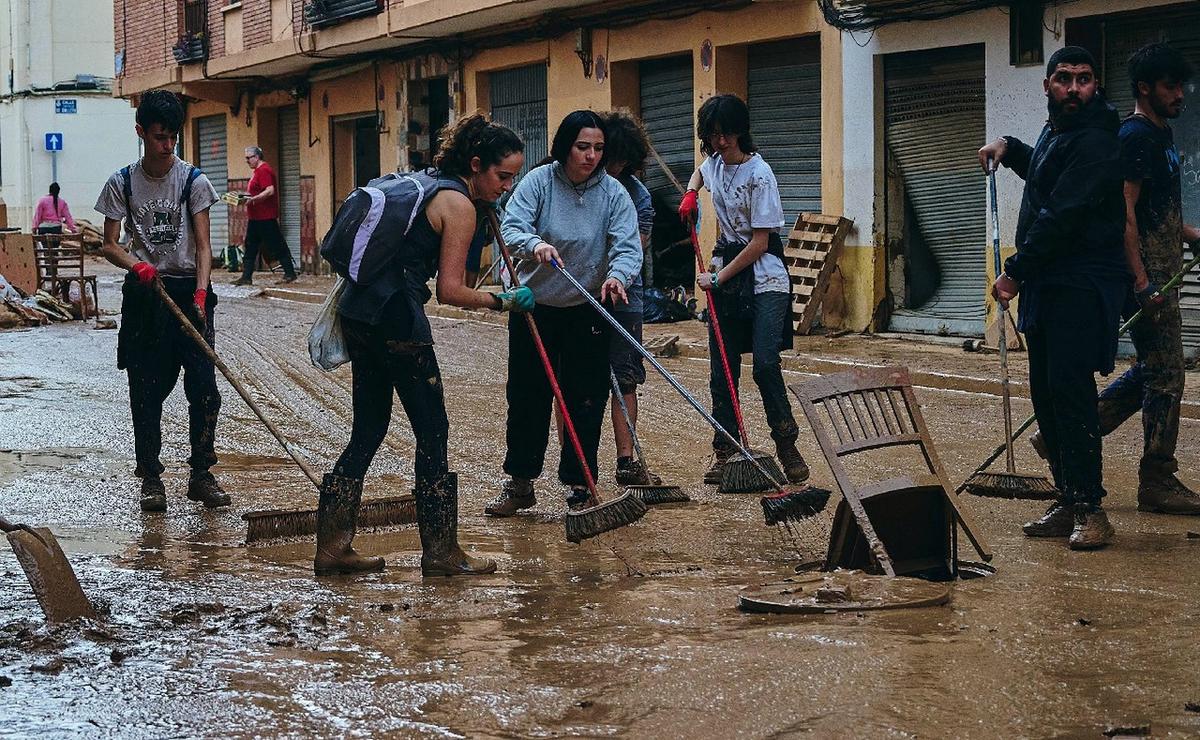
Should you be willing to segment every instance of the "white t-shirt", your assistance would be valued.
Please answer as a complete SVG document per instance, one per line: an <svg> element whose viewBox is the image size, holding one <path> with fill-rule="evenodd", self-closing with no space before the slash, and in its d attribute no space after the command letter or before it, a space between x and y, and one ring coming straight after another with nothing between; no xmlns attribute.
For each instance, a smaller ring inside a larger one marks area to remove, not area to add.
<svg viewBox="0 0 1200 740"><path fill-rule="evenodd" d="M784 225L784 217L778 185L770 166L756 153L741 164L726 165L718 153L703 161L700 169L706 187L712 195L721 241L749 244L755 228L781 229ZM791 293L789 276L781 259L771 254L765 253L754 263L755 293L774 292ZM713 265L719 270L723 265L723 260L714 256Z"/></svg>
<svg viewBox="0 0 1200 740"><path fill-rule="evenodd" d="M126 231L132 236L129 249L136 258L150 263L163 275L174 277L190 277L196 274L196 251L192 241L191 218L183 214L180 202L192 164L178 159L164 177L154 178L146 175L140 161L130 166L132 202L126 207L122 177L119 170L107 180L94 209L108 218L124 222ZM188 206L192 215L211 207L218 199L217 193L206 176L200 173L193 182Z"/></svg>

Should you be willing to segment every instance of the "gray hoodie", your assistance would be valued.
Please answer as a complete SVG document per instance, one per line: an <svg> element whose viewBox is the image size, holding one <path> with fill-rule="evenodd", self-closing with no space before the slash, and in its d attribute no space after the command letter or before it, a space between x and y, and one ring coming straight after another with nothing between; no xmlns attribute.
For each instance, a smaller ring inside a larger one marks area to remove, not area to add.
<svg viewBox="0 0 1200 740"><path fill-rule="evenodd" d="M625 187L601 169L577 189L570 185L559 162L533 168L519 183L506 206L501 231L514 256L532 258L533 250L542 242L554 245L565 263L564 267L583 285L596 296L606 278L617 278L627 289L641 270L642 258L636 212ZM532 289L537 303L557 307L567 307L585 303L584 297L552 266L540 264L531 259L524 259L518 269L519 281Z"/></svg>

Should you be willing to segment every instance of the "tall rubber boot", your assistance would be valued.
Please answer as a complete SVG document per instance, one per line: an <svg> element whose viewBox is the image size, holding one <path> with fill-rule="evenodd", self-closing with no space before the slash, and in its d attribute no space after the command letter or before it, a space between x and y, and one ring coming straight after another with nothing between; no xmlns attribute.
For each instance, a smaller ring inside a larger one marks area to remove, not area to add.
<svg viewBox="0 0 1200 740"><path fill-rule="evenodd" d="M443 477L431 484L419 482L413 492L416 499L417 520L422 546L422 572L424 576L482 575L496 572L496 563L489 559L475 557L465 552L459 545L457 539L458 497L457 473L448 473Z"/></svg>
<svg viewBox="0 0 1200 740"><path fill-rule="evenodd" d="M314 562L314 570L317 575L346 574L383 570L385 563L383 558L359 555L351 545L355 533L362 492L362 479L347 478L330 473L324 476L319 498L317 521L317 544Z"/></svg>

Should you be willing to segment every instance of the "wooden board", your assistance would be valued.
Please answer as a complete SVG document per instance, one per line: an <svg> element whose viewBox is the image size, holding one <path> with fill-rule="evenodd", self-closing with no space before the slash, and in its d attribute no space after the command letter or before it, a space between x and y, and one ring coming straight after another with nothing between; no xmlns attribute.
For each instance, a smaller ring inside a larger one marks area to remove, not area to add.
<svg viewBox="0 0 1200 740"><path fill-rule="evenodd" d="M0 234L0 272L9 283L28 294L36 293L38 280L33 239L31 234L9 232Z"/></svg>
<svg viewBox="0 0 1200 740"><path fill-rule="evenodd" d="M793 301L792 310L793 329L795 334L806 334L810 331L836 268L845 239L852 222L844 217L815 213L801 213L790 233L784 249L784 263L790 277Z"/></svg>
<svg viewBox="0 0 1200 740"><path fill-rule="evenodd" d="M744 588L739 594L739 609L750 612L784 614L817 614L847 611L863 611L929 607L947 604L951 598L951 584L933 582L912 578L868 575L860 571L832 571L800 574L780 582Z"/></svg>

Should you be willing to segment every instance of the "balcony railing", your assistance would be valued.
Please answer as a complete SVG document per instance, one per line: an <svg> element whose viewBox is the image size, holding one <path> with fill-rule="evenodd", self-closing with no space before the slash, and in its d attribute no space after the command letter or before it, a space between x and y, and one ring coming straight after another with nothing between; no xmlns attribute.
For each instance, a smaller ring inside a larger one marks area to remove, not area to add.
<svg viewBox="0 0 1200 740"><path fill-rule="evenodd" d="M307 24L314 29L332 25L356 18L377 14L384 9L384 0L308 0L304 8L304 17Z"/></svg>
<svg viewBox="0 0 1200 740"><path fill-rule="evenodd" d="M206 54L207 42L206 34L207 12L207 2L203 0L183 0L183 22L179 39L172 49L173 56L178 63L185 64L203 60Z"/></svg>

